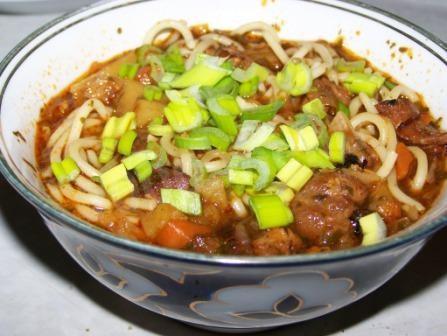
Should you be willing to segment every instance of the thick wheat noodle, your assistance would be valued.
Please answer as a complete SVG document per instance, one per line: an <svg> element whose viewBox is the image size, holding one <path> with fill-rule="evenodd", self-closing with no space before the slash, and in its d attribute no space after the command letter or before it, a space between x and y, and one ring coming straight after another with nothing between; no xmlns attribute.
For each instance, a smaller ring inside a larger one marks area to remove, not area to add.
<svg viewBox="0 0 447 336"><path fill-rule="evenodd" d="M189 151L184 151L180 156L182 172L187 175L190 176L192 176L192 162L193 154Z"/></svg>
<svg viewBox="0 0 447 336"><path fill-rule="evenodd" d="M222 35L214 33L210 33L200 37L200 39L211 39L223 45L228 46L233 45L240 51L244 51L245 49L240 43L224 35Z"/></svg>
<svg viewBox="0 0 447 336"><path fill-rule="evenodd" d="M96 223L99 222L100 216L100 214L96 211L88 206L81 204L75 204L75 208L79 215L90 222Z"/></svg>
<svg viewBox="0 0 447 336"><path fill-rule="evenodd" d="M324 61L328 68L332 68L333 64L333 59L329 50L327 47L319 43L312 43L312 47L320 56Z"/></svg>
<svg viewBox="0 0 447 336"><path fill-rule="evenodd" d="M395 164L397 159L397 153L393 151L387 151L387 154L385 159L382 164L382 166L378 169L376 173L379 177L386 179L394 167Z"/></svg>
<svg viewBox="0 0 447 336"><path fill-rule="evenodd" d="M414 91L407 87L401 84L393 88L390 92L389 99L396 99L400 96L402 95L407 97L413 102L419 101L418 100L418 96Z"/></svg>
<svg viewBox="0 0 447 336"><path fill-rule="evenodd" d="M392 151L396 151L397 143L397 138L396 131L393 125L390 120L386 118L386 122L388 131L388 135L387 150Z"/></svg>
<svg viewBox="0 0 447 336"><path fill-rule="evenodd" d="M67 129L65 133L61 135L52 148L50 154L50 162L60 162L62 159L62 153L66 144L67 139L69 134Z"/></svg>
<svg viewBox="0 0 447 336"><path fill-rule="evenodd" d="M326 64L322 63L315 63L311 68L312 75L313 79L315 79L323 75L326 72L326 68L327 70Z"/></svg>
<svg viewBox="0 0 447 336"><path fill-rule="evenodd" d="M292 56L299 50L298 47L291 47L285 50L286 54L290 57Z"/></svg>
<svg viewBox="0 0 447 336"><path fill-rule="evenodd" d="M400 189L397 183L397 181L395 169L393 169L389 175L387 179L387 181L388 187L392 195L399 201L403 203L416 208L416 210L420 211L421 212L425 210L425 208L421 203L407 195Z"/></svg>
<svg viewBox="0 0 447 336"><path fill-rule="evenodd" d="M163 20L156 23L147 33L144 39L144 44L153 44L155 37L163 31L169 29L174 29L180 32L184 39L186 46L190 49L194 49L196 42L191 32L185 23L180 21L172 20Z"/></svg>
<svg viewBox="0 0 447 336"><path fill-rule="evenodd" d="M100 145L100 140L93 138L83 138L76 140L68 146L68 155L75 161L79 168L83 173L89 177L98 176L100 175L100 172L94 167L81 157L80 152L80 148L90 148L95 147Z"/></svg>
<svg viewBox="0 0 447 336"><path fill-rule="evenodd" d="M41 169L40 177L43 179L49 178L53 176L53 172L52 171L51 166L47 166L47 167L42 170Z"/></svg>
<svg viewBox="0 0 447 336"><path fill-rule="evenodd" d="M363 112L365 113L360 113L350 119L352 125L354 129L364 124L369 123L375 125L379 133L379 140L382 145L386 146L388 142L389 136L389 131L385 121L382 117L377 114L372 113L368 112Z"/></svg>
<svg viewBox="0 0 447 336"><path fill-rule="evenodd" d="M103 188L94 182L87 178L82 175L80 175L74 180L74 184L81 189L89 193L94 194L100 196L106 196L105 192L104 192Z"/></svg>
<svg viewBox="0 0 447 336"><path fill-rule="evenodd" d="M263 22L252 22L241 26L234 30L232 34L238 34L242 35L250 31L260 31L264 39L278 58L284 65L289 61L289 57L281 45L280 40L276 32L273 27Z"/></svg>
<svg viewBox="0 0 447 336"><path fill-rule="evenodd" d="M307 42L303 42L301 46L294 52L291 58L295 58L302 59L312 50L312 46L311 43Z"/></svg>
<svg viewBox="0 0 447 336"><path fill-rule="evenodd" d="M359 92L359 98L361 102L365 108L367 112L373 113L377 114L378 112L375 106L377 103L378 102L373 99L368 97L365 93L361 92L360 94Z"/></svg>
<svg viewBox="0 0 447 336"><path fill-rule="evenodd" d="M155 199L150 198L127 197L129 198L124 199L123 203L130 208L139 210L143 210L150 211L154 210L158 203Z"/></svg>
<svg viewBox="0 0 447 336"><path fill-rule="evenodd" d="M339 80L337 71L334 71L336 70L330 68L330 69L327 70L327 75L328 79L338 85L339 84Z"/></svg>
<svg viewBox="0 0 447 336"><path fill-rule="evenodd" d="M350 115L352 117L356 116L359 112L360 108L362 105L362 103L359 96L358 96L351 100L351 101L349 105Z"/></svg>
<svg viewBox="0 0 447 336"><path fill-rule="evenodd" d="M86 161L88 160L86 152L83 148L80 148L79 151L80 156L82 160Z"/></svg>
<svg viewBox="0 0 447 336"><path fill-rule="evenodd" d="M173 136L171 133L170 135L166 135L162 136L160 140L160 144L166 152L170 155L174 157L180 157L181 154L185 152L183 149L178 148L171 143Z"/></svg>
<svg viewBox="0 0 447 336"><path fill-rule="evenodd" d="M197 57L197 55L202 53L205 51L210 47L217 44L217 42L211 39L206 39L201 41L200 41L192 51L185 63L185 67L187 70L193 67Z"/></svg>
<svg viewBox="0 0 447 336"><path fill-rule="evenodd" d="M87 158L90 164L92 164L95 168L100 169L102 165L99 161L98 157L95 151L91 149L87 149L86 152Z"/></svg>
<svg viewBox="0 0 447 336"><path fill-rule="evenodd" d="M49 139L47 143L47 147L50 148L54 145L65 132L70 129L74 115L73 110L65 119L52 134Z"/></svg>
<svg viewBox="0 0 447 336"><path fill-rule="evenodd" d="M102 124L103 122L102 120L95 118L89 118L84 121L83 128L86 129L98 126Z"/></svg>
<svg viewBox="0 0 447 336"><path fill-rule="evenodd" d="M231 195L230 202L232 208L236 214L239 218L243 218L247 216L248 214L247 210L244 204L241 199L232 193Z"/></svg>
<svg viewBox="0 0 447 336"><path fill-rule="evenodd" d="M100 209L108 209L112 208L112 204L110 200L106 198L88 193L82 192L73 188L70 184L63 184L60 188L63 195L67 198L75 202L88 205L93 206Z"/></svg>
<svg viewBox="0 0 447 336"><path fill-rule="evenodd" d="M57 202L62 203L64 202L64 198L58 186L53 184L47 183L46 186L47 189L50 194Z"/></svg>
<svg viewBox="0 0 447 336"><path fill-rule="evenodd" d="M101 173L105 172L119 164L119 156L117 155L116 154L113 158L102 167L99 170L100 174Z"/></svg>
<svg viewBox="0 0 447 336"><path fill-rule="evenodd" d="M422 149L418 147L412 146L407 147L413 154L416 158L417 162L417 167L416 172L411 182L411 186L414 190L418 191L422 190L427 178L428 172L428 161L426 153Z"/></svg>

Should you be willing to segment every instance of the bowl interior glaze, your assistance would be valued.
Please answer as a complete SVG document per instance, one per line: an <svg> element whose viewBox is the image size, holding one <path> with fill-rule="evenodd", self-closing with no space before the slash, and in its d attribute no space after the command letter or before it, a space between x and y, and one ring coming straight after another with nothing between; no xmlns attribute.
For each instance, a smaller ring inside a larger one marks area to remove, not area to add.
<svg viewBox="0 0 447 336"><path fill-rule="evenodd" d="M370 253L407 241L421 238L440 228L446 220L442 216L447 203L447 195L443 194L423 219L406 231L375 246L312 256L277 257L273 258L241 258L202 256L189 253L178 252L141 244L112 236L73 217L45 195L34 171L34 131L40 110L46 101L58 93L87 70L93 61L104 61L119 53L140 45L146 32L153 24L162 19L184 19L189 25L209 23L211 28L230 29L251 21L262 21L277 25L280 29L280 38L296 40L323 40L334 41L342 38L345 46L360 56L365 57L377 67L423 95L428 105L436 116L445 118L444 109L447 104L447 82L446 49L442 43L424 32L390 16L350 2L307 0L222 0L218 1L198 0L189 0L187 5L181 0L128 1L119 0L104 3L67 15L43 27L25 40L9 54L0 67L0 81L1 171L21 194L45 213L50 213L64 223L102 239L143 251L180 258L205 260L210 262L267 263L278 261L305 262L334 258L349 257ZM443 127L447 126L444 118Z"/></svg>

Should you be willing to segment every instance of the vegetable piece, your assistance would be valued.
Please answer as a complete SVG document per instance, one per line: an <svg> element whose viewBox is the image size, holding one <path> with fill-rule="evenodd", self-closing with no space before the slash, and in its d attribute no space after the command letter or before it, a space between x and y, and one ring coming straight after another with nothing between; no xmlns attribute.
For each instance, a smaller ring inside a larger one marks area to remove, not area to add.
<svg viewBox="0 0 447 336"><path fill-rule="evenodd" d="M315 115L321 119L323 119L326 117L326 113L322 101L318 98L317 98L313 100L305 104L304 104L302 108L304 113L311 114Z"/></svg>
<svg viewBox="0 0 447 336"><path fill-rule="evenodd" d="M213 86L219 82L220 80L229 75L231 71L207 62L203 62L194 66L189 70L185 72L177 78L173 80L170 84L171 87L176 88L185 88L190 87L195 85L202 86Z"/></svg>
<svg viewBox="0 0 447 336"><path fill-rule="evenodd" d="M313 174L312 170L306 166L303 165L296 160L292 158L277 174L278 179L286 184L294 190L299 191L309 180Z"/></svg>
<svg viewBox="0 0 447 336"><path fill-rule="evenodd" d="M306 151L318 148L319 144L318 138L312 126L307 126L301 129L296 130L286 125L281 125L280 128L288 143L290 148L293 150Z"/></svg>
<svg viewBox="0 0 447 336"><path fill-rule="evenodd" d="M291 126L296 129L300 129L306 126L312 126L317 135L319 141L320 147L325 147L329 140L329 136L326 124L318 117L312 114L300 113L295 115L295 122Z"/></svg>
<svg viewBox="0 0 447 336"><path fill-rule="evenodd" d="M173 133L173 128L169 125L163 125L163 118L161 117L155 117L148 126L148 132L153 135L156 136L160 136L169 135Z"/></svg>
<svg viewBox="0 0 447 336"><path fill-rule="evenodd" d="M233 146L234 149L241 150L248 139L255 131L259 125L259 121L253 120L247 120L242 123L239 133Z"/></svg>
<svg viewBox="0 0 447 336"><path fill-rule="evenodd" d="M376 74L354 73L350 73L346 79L344 80L344 84L347 89L352 92L357 94L363 92L369 96L369 97L373 97L383 84L384 84L385 80L384 78Z"/></svg>
<svg viewBox="0 0 447 336"><path fill-rule="evenodd" d="M163 93L162 89L159 88L159 87L151 85L149 85L144 87L143 94L144 98L150 101L156 100L157 101L161 100Z"/></svg>
<svg viewBox="0 0 447 336"><path fill-rule="evenodd" d="M100 180L104 188L109 195L113 201L117 201L125 197L130 194L134 191L134 186L128 178L126 168L123 164L119 164L100 175Z"/></svg>
<svg viewBox="0 0 447 336"><path fill-rule="evenodd" d="M140 163L134 168L134 172L139 182L141 183L143 182L152 175L152 166L150 162L148 161L144 161Z"/></svg>
<svg viewBox="0 0 447 336"><path fill-rule="evenodd" d="M255 190L259 191L263 189L273 181L275 175L275 171L272 168L266 161L259 159L254 158L250 158L244 160L239 163L238 168L245 170L247 169L251 169L255 170L258 176L253 185Z"/></svg>
<svg viewBox="0 0 447 336"><path fill-rule="evenodd" d="M236 96L239 91L239 86L238 82L232 79L229 75L221 80L214 86L203 86L199 88L200 93L205 100L214 97L221 95L227 94L232 96Z"/></svg>
<svg viewBox="0 0 447 336"><path fill-rule="evenodd" d="M275 195L255 195L250 197L249 204L255 214L259 227L262 230L285 226L293 222L293 216L292 212L283 202L279 196Z"/></svg>
<svg viewBox="0 0 447 336"><path fill-rule="evenodd" d="M310 91L312 85L313 79L311 70L307 64L301 62L297 63L293 60L287 63L281 71L276 74L276 80L280 88L285 91L289 93L293 96L298 96L306 93Z"/></svg>
<svg viewBox="0 0 447 336"><path fill-rule="evenodd" d="M137 133L135 131L131 130L126 132L125 132L118 142L118 152L123 155L127 156L131 154L132 148L134 142L137 137Z"/></svg>
<svg viewBox="0 0 447 336"><path fill-rule="evenodd" d="M299 162L304 165L311 168L334 169L335 167L331 162L329 156L326 152L319 148L311 151L295 151L291 152L291 156Z"/></svg>
<svg viewBox="0 0 447 336"><path fill-rule="evenodd" d="M207 172L204 163L200 160L193 158L192 161L192 174L189 181L191 186L195 188L203 182L207 176Z"/></svg>
<svg viewBox="0 0 447 336"><path fill-rule="evenodd" d="M180 249L186 247L190 243L191 243L195 236L200 235L205 235L210 233L211 229L207 226L195 224L187 220L178 219L174 219L165 224L162 228L158 233L155 239L155 243L159 245L167 248Z"/></svg>
<svg viewBox="0 0 447 336"><path fill-rule="evenodd" d="M125 132L131 129L134 129L136 125L135 119L136 115L134 112L126 112L123 116L119 117L114 116L109 119L106 124L103 130L101 137L104 138L113 138L117 139L121 137Z"/></svg>
<svg viewBox="0 0 447 336"><path fill-rule="evenodd" d="M256 76L251 79L242 83L241 84L239 88L239 95L242 97L247 98L252 96L257 92L259 83L259 77Z"/></svg>
<svg viewBox="0 0 447 336"><path fill-rule="evenodd" d="M102 147L98 158L99 162L104 164L108 162L113 158L118 142L115 138L111 138L107 137L102 139Z"/></svg>
<svg viewBox="0 0 447 336"><path fill-rule="evenodd" d="M53 174L56 178L60 184L64 184L73 180L80 174L80 170L75 161L71 157L67 157L60 162L52 162L51 167Z"/></svg>
<svg viewBox="0 0 447 336"><path fill-rule="evenodd" d="M335 67L338 72L363 72L366 64L366 60L349 61L345 61L345 60L341 58L337 60Z"/></svg>
<svg viewBox="0 0 447 336"><path fill-rule="evenodd" d="M166 72L158 83L158 87L163 90L167 90L171 88L171 84L177 75L174 73L169 73L169 71L167 74Z"/></svg>
<svg viewBox="0 0 447 336"><path fill-rule="evenodd" d="M164 113L169 123L175 132L181 133L182 132L187 131L200 126L203 121L203 114L202 109L193 98L185 98L181 100L172 101L164 108Z"/></svg>
<svg viewBox="0 0 447 336"><path fill-rule="evenodd" d="M390 90L391 90L398 85L388 80L387 79L384 83L385 87L389 89Z"/></svg>
<svg viewBox="0 0 447 336"><path fill-rule="evenodd" d="M248 137L244 143L236 145L236 144L232 147L236 149L249 152L251 151L255 148L261 146L261 144L265 142L268 137L272 134L276 127L272 125L267 123L262 123L257 129L257 130ZM248 121L244 121L245 124Z"/></svg>
<svg viewBox="0 0 447 336"><path fill-rule="evenodd" d="M157 157L152 163L153 168L156 169L161 167L165 165L168 161L168 159L166 151L157 143L153 141L148 141L146 149L151 150L156 153Z"/></svg>
<svg viewBox="0 0 447 336"><path fill-rule="evenodd" d="M174 44L168 48L165 54L160 56L160 59L164 69L167 72L180 74L184 72L185 71L185 67L184 60L180 52L180 50L177 44Z"/></svg>
<svg viewBox="0 0 447 336"><path fill-rule="evenodd" d="M338 104L338 108L337 106L338 111L339 111L343 112L346 116L346 117L350 118L350 112L349 107L344 104L343 102L339 101Z"/></svg>
<svg viewBox="0 0 447 336"><path fill-rule="evenodd" d="M219 128L226 133L231 136L235 136L237 133L237 126L235 121L235 117L241 113L240 108L236 101L234 97L229 95L221 95L221 96L209 98L206 103L211 115L211 116L216 123Z"/></svg>
<svg viewBox="0 0 447 336"><path fill-rule="evenodd" d="M200 127L202 128L197 128L190 131L189 135L191 138L196 137L203 137L203 136L207 137L210 144L214 147L222 151L226 151L231 143L232 141L229 135L224 132L220 129L215 127Z"/></svg>
<svg viewBox="0 0 447 336"><path fill-rule="evenodd" d="M395 165L397 178L399 181L405 179L408 175L410 171L412 165L415 159L413 154L404 143L399 142L397 145L396 150L398 156L396 162L396 167Z"/></svg>
<svg viewBox="0 0 447 336"><path fill-rule="evenodd" d="M175 143L177 147L186 149L191 150L204 150L211 149L211 145L209 140L208 137L204 136L190 137L184 137L179 136L175 137Z"/></svg>
<svg viewBox="0 0 447 336"><path fill-rule="evenodd" d="M285 184L282 182L273 182L270 186L265 189L265 192L269 193L273 193L280 197L283 202L287 204L291 202L293 200L294 196L294 191Z"/></svg>
<svg viewBox="0 0 447 336"><path fill-rule="evenodd" d="M289 147L286 141L279 135L275 133L272 133L261 146L275 151L284 151L288 149L289 149Z"/></svg>
<svg viewBox="0 0 447 336"><path fill-rule="evenodd" d="M258 81L262 82L266 80L269 74L269 70L266 68L254 62L245 70L241 69L242 68L237 68L232 72L231 77L237 81L241 83L243 83L251 80L256 77L258 77Z"/></svg>
<svg viewBox="0 0 447 336"><path fill-rule="evenodd" d="M133 79L136 75L138 71L139 67L139 64L137 63L128 63L124 64L121 64L120 68L118 73L119 77L127 79Z"/></svg>
<svg viewBox="0 0 447 336"><path fill-rule="evenodd" d="M284 101L278 100L274 102L266 105L261 105L257 107L251 108L243 111L241 117L241 121L250 120L257 120L265 122L272 120L276 114L281 108L284 104Z"/></svg>
<svg viewBox="0 0 447 336"><path fill-rule="evenodd" d="M257 147L252 151L251 156L253 158L259 159L264 161L268 163L270 167L270 168L273 172L275 175L278 169L273 158L274 152L264 147Z"/></svg>
<svg viewBox="0 0 447 336"><path fill-rule="evenodd" d="M255 180L256 180L256 174L250 171L246 170L229 169L229 175L228 173L229 181L229 182L233 184L237 184L251 186L253 185Z"/></svg>
<svg viewBox="0 0 447 336"><path fill-rule="evenodd" d="M202 212L202 207L200 197L198 193L180 189L167 189L161 188L161 198L163 203L167 203L173 206L179 210L187 214L196 215L200 215Z"/></svg>
<svg viewBox="0 0 447 336"><path fill-rule="evenodd" d="M344 132L338 131L333 133L332 134L330 138L328 147L329 149L329 157L332 162L343 164L345 159L346 136Z"/></svg>
<svg viewBox="0 0 447 336"><path fill-rule="evenodd" d="M156 153L151 150L143 150L138 152L137 152L123 159L122 162L126 168L127 170L131 170L135 168L136 166L145 161L148 161L153 160L157 157Z"/></svg>
<svg viewBox="0 0 447 336"><path fill-rule="evenodd" d="M359 219L359 223L363 233L362 245L366 246L377 243L386 238L387 228L383 220L377 212L374 212L370 214Z"/></svg>

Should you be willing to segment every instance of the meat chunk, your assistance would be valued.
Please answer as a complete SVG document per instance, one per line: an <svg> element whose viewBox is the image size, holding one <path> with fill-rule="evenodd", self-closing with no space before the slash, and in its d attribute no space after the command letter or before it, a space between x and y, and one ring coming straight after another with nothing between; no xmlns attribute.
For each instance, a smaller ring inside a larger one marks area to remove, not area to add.
<svg viewBox="0 0 447 336"><path fill-rule="evenodd" d="M402 217L401 205L392 195L388 188L386 182L382 182L375 184L370 194L368 204L368 208L369 210L378 212L385 222L387 226L390 233L394 233L398 231L394 224Z"/></svg>
<svg viewBox="0 0 447 336"><path fill-rule="evenodd" d="M447 145L447 134L434 125L424 123L421 119L417 119L407 124L401 125L397 130L398 136L402 139L408 144L422 146L443 146Z"/></svg>
<svg viewBox="0 0 447 336"><path fill-rule="evenodd" d="M221 247L221 242L217 237L205 236L197 235L193 240L192 244L192 248L194 252L210 254L215 254L219 252Z"/></svg>
<svg viewBox="0 0 447 336"><path fill-rule="evenodd" d="M376 108L380 114L390 119L396 129L399 126L417 118L420 114L420 112L416 105L412 103L409 99L405 98L397 98L399 99L385 100L376 104Z"/></svg>
<svg viewBox="0 0 447 336"><path fill-rule="evenodd" d="M104 73L99 73L91 76L74 85L70 90L73 96L76 101L81 102L92 98L96 98L100 100L107 105L112 105L115 101L120 95L122 87L122 84L118 78L108 75Z"/></svg>
<svg viewBox="0 0 447 336"><path fill-rule="evenodd" d="M173 189L182 189L186 190L189 189L189 177L182 172L174 168L163 167L154 170L150 178L142 183L137 183L135 190L138 195L143 195L148 194L157 199L160 199L160 189L164 188Z"/></svg>
<svg viewBox="0 0 447 336"><path fill-rule="evenodd" d="M350 218L354 211L363 205L368 195L368 187L355 177L347 174L341 171L323 171L316 174L303 189L303 190L296 194L291 206L295 220L295 230L308 243L322 247L327 246L333 248L346 248L354 246L358 244L358 238L351 223Z"/></svg>
<svg viewBox="0 0 447 336"><path fill-rule="evenodd" d="M338 102L341 101L344 105L349 105L351 100L351 96L348 90L342 86L336 84L332 82L326 77L321 77L313 81L314 85L317 90L309 92L306 97L306 102L318 98L320 99L326 108L327 112L331 114L335 114L338 109Z"/></svg>
<svg viewBox="0 0 447 336"><path fill-rule="evenodd" d="M284 228L276 228L263 232L261 236L252 242L253 251L255 255L263 256L280 255L288 255L297 253L303 248L303 244L300 238L294 233L290 229Z"/></svg>

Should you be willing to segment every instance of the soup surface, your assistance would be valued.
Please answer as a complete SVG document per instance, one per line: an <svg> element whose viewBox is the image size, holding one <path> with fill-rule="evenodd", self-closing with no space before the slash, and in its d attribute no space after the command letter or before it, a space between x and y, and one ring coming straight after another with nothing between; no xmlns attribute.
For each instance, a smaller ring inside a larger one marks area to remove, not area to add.
<svg viewBox="0 0 447 336"><path fill-rule="evenodd" d="M255 255L284 255L336 250L375 243L407 227L419 219L435 200L444 181L447 134L442 131L418 95L336 44L323 41L305 42L280 40L275 29L264 23L251 23L230 31L211 30L206 25L189 28L181 22L167 20L159 23L149 31L142 46L122 54L107 62L93 64L88 73L46 104L37 127L36 155L41 179L50 194L60 205L83 219L115 234L150 244L210 254Z"/></svg>

